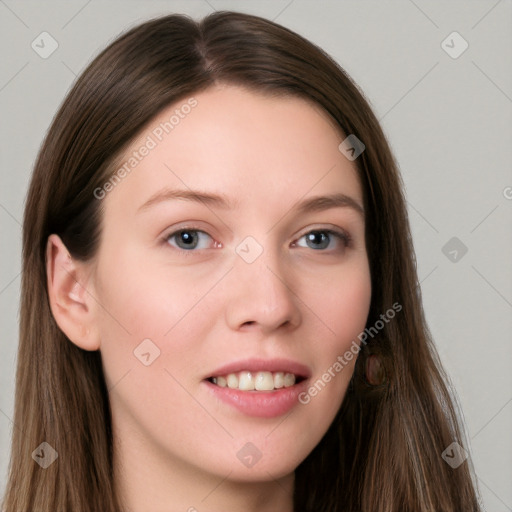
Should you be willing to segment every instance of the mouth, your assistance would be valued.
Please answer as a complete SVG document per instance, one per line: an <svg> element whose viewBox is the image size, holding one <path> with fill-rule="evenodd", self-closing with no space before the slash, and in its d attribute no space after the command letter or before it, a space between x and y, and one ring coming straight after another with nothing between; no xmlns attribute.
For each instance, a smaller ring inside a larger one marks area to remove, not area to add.
<svg viewBox="0 0 512 512"><path fill-rule="evenodd" d="M311 375L311 371L307 366L290 360L282 359L265 360L261 359L251 359L231 363L215 370L203 380L206 390L218 403L222 402L235 409L244 415L263 418L274 418L287 413L299 403L298 396L307 386L307 381Z"/></svg>
<svg viewBox="0 0 512 512"><path fill-rule="evenodd" d="M210 377L205 380L219 387L233 389L241 391L254 391L259 392L263 391L267 392L272 391L276 391L285 388L289 388L305 380L305 376L283 371L270 372L272 371L260 371L254 372L247 370L243 371Z"/></svg>

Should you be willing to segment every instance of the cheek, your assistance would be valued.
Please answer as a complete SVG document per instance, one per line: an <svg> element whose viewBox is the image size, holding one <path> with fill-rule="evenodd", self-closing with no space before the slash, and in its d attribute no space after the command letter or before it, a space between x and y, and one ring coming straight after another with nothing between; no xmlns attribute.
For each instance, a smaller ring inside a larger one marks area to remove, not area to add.
<svg viewBox="0 0 512 512"><path fill-rule="evenodd" d="M304 283L302 294L314 314L322 322L318 325L326 335L324 341L324 346L329 354L344 352L358 336L365 328L371 301L371 281L369 267L366 259L362 258L338 272L332 272L316 280L316 285L313 292L308 292L311 288L308 283Z"/></svg>
<svg viewBox="0 0 512 512"><path fill-rule="evenodd" d="M140 254L125 247L125 251L113 252L108 256L108 249L97 274L97 283L98 299L101 306L100 311L101 332L106 337L101 341L105 344L116 343L129 338L133 343L147 338L168 339L177 324L183 320L207 292L211 284L211 276L177 270L165 265L155 265L143 259Z"/></svg>
<svg viewBox="0 0 512 512"><path fill-rule="evenodd" d="M354 330L358 331L357 334L364 329L366 322L369 310L371 298L371 286L369 276L363 273L359 274L354 273L337 283L337 286L333 284L330 288L330 292L322 298L322 308L332 330L338 335L340 339L346 339L347 334L355 334Z"/></svg>
<svg viewBox="0 0 512 512"><path fill-rule="evenodd" d="M312 294L305 299L320 319L312 319L309 326L305 331L310 333L309 340L318 340L315 344L310 343L308 350L314 363L313 374L308 386L299 396L300 405L294 420L298 426L302 420L308 424L308 434L303 437L300 429L294 439L298 454L304 455L310 452L328 430L340 408L353 374L359 351L358 335L364 331L371 301L371 283L369 273L366 267L362 267L346 274L342 277L325 282L324 293ZM286 432L282 432L283 437L278 441L286 445Z"/></svg>
<svg viewBox="0 0 512 512"><path fill-rule="evenodd" d="M333 418L342 402L349 382L352 376L359 351L360 342L358 337L365 329L371 301L371 279L367 261L361 260L358 264L323 281L323 290L317 289L306 300L317 318L321 320L316 322L318 329L316 338L321 349L317 350L314 371L315 377L302 400L305 405L311 403L318 413Z"/></svg>
<svg viewBox="0 0 512 512"><path fill-rule="evenodd" d="M137 251L130 251L125 243L122 252L106 247L97 274L97 282L95 292L100 305L98 326L101 338L101 351L107 385L113 386L129 372L129 381L141 381L133 390L133 403L139 403L137 395L151 391L152 395L179 392L179 384L171 380L164 370L168 369L179 382L184 382L189 372L200 375L204 369L198 356L200 348L217 319L222 318L218 313L220 301L212 300L216 294L210 292L213 285L222 276L223 268L214 273L206 269L193 272L173 269L169 266L150 264L141 257ZM150 370L141 375L137 373L147 365Z"/></svg>
<svg viewBox="0 0 512 512"><path fill-rule="evenodd" d="M115 427L124 432L128 429L138 432L176 453L196 453L197 438L214 445L225 432L189 394L191 374L196 377L204 373L204 362L200 356L200 348L212 324L209 320L209 301L203 300L216 277L196 276L192 283L190 274L144 264L126 250L122 255L112 252L111 258L105 257L97 272L99 312L99 327L101 335L101 350L104 374L109 391Z"/></svg>

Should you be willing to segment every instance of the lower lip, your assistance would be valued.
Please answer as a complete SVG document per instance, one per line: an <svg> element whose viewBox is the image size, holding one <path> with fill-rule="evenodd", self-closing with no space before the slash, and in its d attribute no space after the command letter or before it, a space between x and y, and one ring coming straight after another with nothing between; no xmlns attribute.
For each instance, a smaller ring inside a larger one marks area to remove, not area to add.
<svg viewBox="0 0 512 512"><path fill-rule="evenodd" d="M243 391L226 387L221 387L208 381L203 381L206 385L208 389L215 397L239 410L242 413L248 416L266 418L272 418L280 416L290 411L293 407L299 403L298 398L299 394L307 388L306 379L292 386L272 391Z"/></svg>

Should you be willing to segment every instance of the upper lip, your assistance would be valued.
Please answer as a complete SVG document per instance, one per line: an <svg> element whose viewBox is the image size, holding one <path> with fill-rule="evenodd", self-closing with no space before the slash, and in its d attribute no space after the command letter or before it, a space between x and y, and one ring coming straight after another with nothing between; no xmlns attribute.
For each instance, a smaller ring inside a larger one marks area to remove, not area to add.
<svg viewBox="0 0 512 512"><path fill-rule="evenodd" d="M308 366L292 360L279 358L275 359L271 359L251 358L232 362L218 368L208 375L207 378L218 376L222 376L243 371L258 372L258 371L281 372L294 374L296 376L304 378L310 378L311 372Z"/></svg>

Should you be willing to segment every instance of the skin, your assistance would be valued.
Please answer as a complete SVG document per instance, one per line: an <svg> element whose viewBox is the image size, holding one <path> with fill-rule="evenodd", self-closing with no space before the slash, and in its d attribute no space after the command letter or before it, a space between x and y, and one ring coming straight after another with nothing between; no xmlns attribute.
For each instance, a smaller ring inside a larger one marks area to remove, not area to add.
<svg viewBox="0 0 512 512"><path fill-rule="evenodd" d="M288 416L254 419L211 397L202 380L223 364L251 357L292 359L310 367L312 384L346 351L365 326L371 298L370 274L364 236L364 216L351 207L337 207L298 215L293 205L314 196L341 193L363 205L362 189L353 164L337 148L345 137L321 109L301 99L269 97L229 85L220 85L195 95L197 104L102 201L104 216L99 251L91 262L74 261L56 234L48 242L48 280L51 307L56 320L72 342L87 350L100 350L110 394L114 430L116 487L128 511L292 511L294 471L322 438L339 409L354 368L355 358L306 405L297 404ZM190 189L223 195L235 204L232 209L180 199L166 200L137 211L151 196L164 189ZM160 355L147 367L134 356L134 350L147 337L160 349ZM129 157L160 122L168 119L185 100L163 111L128 149L121 161ZM197 249L179 249L179 239L168 236L185 227L202 231ZM350 233L349 244L331 234L326 249L318 240L308 247L306 233L328 229ZM264 252L249 264L235 250L248 235L255 239ZM249 441L263 454L251 469L240 462L236 453Z"/></svg>

